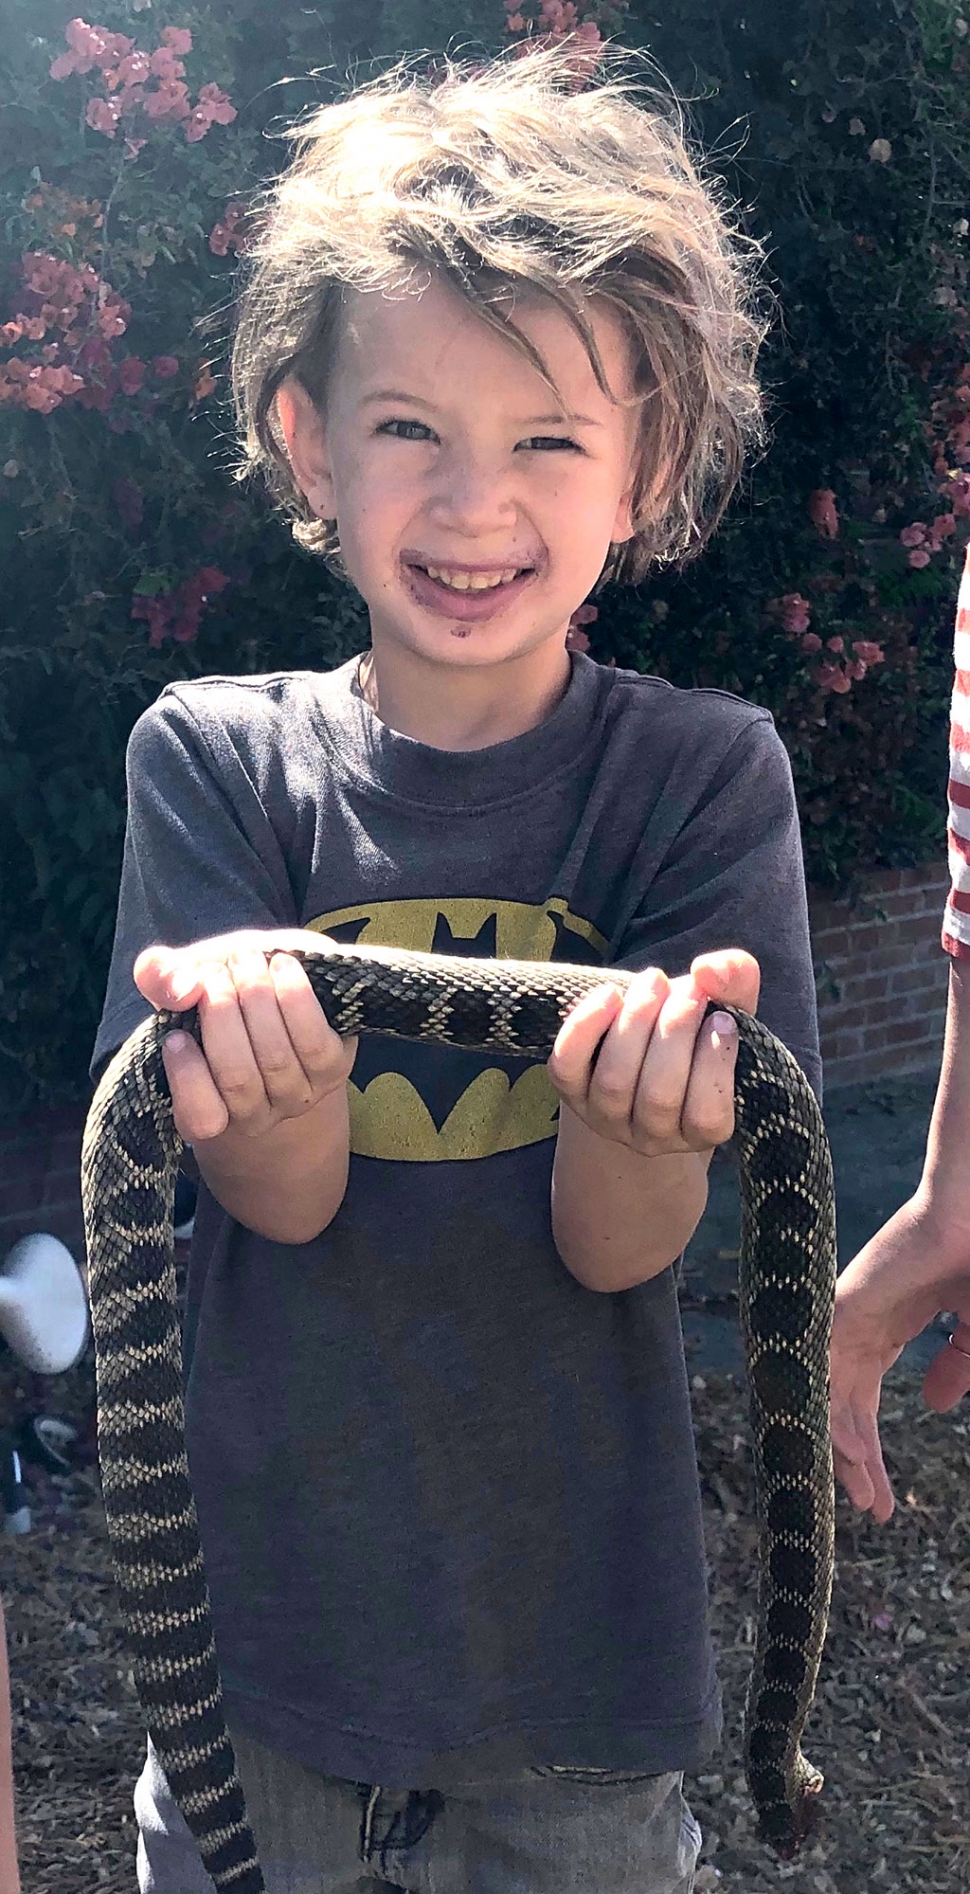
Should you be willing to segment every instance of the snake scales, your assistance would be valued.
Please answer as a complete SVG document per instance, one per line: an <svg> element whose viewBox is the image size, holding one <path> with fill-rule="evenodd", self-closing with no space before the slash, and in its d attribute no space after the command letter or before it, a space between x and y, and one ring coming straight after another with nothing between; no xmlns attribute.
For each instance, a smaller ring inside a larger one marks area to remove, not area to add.
<svg viewBox="0 0 970 1894"><path fill-rule="evenodd" d="M102 1076L88 1116L81 1156L103 1492L122 1611L141 1705L163 1768L216 1887L261 1894L264 1884L225 1722L198 1528L185 1451L181 1348L172 1237L174 1184L180 1149L161 1057L161 1040L176 1016L160 1013L136 1029ZM735 1107L742 1201L740 1306L751 1403L760 1545L758 1629L745 1715L745 1767L763 1838L785 1858L795 1851L806 1829L822 1776L801 1755L800 1738L814 1693L831 1595L834 1496L828 1425L828 1352L835 1274L834 1198L829 1150L817 1102L795 1059L756 1019L730 1008L739 1025ZM513 1054L547 1056L569 1007L605 976L602 969L443 957L384 949L323 949L297 955L329 1020L342 1035L373 1032ZM199 1033L194 1011L177 1022ZM620 985L632 976L609 972Z"/></svg>

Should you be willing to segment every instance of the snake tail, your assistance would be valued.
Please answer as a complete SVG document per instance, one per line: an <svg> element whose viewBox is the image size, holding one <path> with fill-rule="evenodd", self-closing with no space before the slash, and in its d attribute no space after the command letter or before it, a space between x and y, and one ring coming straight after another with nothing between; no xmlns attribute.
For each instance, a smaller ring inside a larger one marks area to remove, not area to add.
<svg viewBox="0 0 970 1894"><path fill-rule="evenodd" d="M758 1633L745 1710L745 1770L758 1813L760 1835L784 1860L792 1857L814 1824L823 1775L801 1753L801 1736L815 1693L830 1604L834 1550L834 1483L829 1427L829 1351L835 1284L835 1209L831 1159L818 1104L797 1062L774 1040L766 1049L764 1027L746 1019L740 1040L736 1073L736 1134L741 1184L741 1276L739 1302L748 1375L760 1539Z"/></svg>
<svg viewBox="0 0 970 1894"><path fill-rule="evenodd" d="M177 1309L173 1225L175 1179L182 1145L174 1124L156 1017L139 1027L109 1065L96 1092L86 1126L81 1165L95 1357L102 1489L120 1606L138 1699L161 1766L216 1887L238 1894L266 1894L225 1721L196 1510L185 1449L181 1334Z"/></svg>

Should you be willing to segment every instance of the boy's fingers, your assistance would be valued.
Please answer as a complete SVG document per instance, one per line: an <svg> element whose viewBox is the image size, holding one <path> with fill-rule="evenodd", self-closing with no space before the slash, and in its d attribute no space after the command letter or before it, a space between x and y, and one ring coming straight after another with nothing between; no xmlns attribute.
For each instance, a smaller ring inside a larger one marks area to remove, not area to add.
<svg viewBox="0 0 970 1894"><path fill-rule="evenodd" d="M558 1034L548 1062L549 1074L558 1091L570 1098L585 1100L589 1086L591 1062L601 1041L622 1007L623 995L618 988L607 983L591 990L571 1009Z"/></svg>
<svg viewBox="0 0 970 1894"><path fill-rule="evenodd" d="M314 1091L336 1075L349 1074L356 1053L357 1037L341 1038L329 1024L304 970L288 953L279 952L271 959L268 970L280 1011L294 1052Z"/></svg>
<svg viewBox="0 0 970 1894"><path fill-rule="evenodd" d="M756 1012L760 991L760 967L752 955L739 947L697 956L691 964L691 975L708 999L738 1006L742 1010L752 1014Z"/></svg>
<svg viewBox="0 0 970 1894"><path fill-rule="evenodd" d="M683 1144L682 1119L699 1029L707 1002L704 994L688 975L668 984L668 993L660 1010L644 1057L633 1105L633 1128L636 1141L678 1147Z"/></svg>
<svg viewBox="0 0 970 1894"><path fill-rule="evenodd" d="M233 984L251 1057L252 1071L247 1070L245 1059L241 1058L239 1072L247 1109L259 1109L261 1101L254 1084L254 1078L258 1078L260 1091L272 1107L310 1104L312 1097L312 1085L296 1053L280 1008L276 986L264 953L243 945L229 955L228 972ZM233 1057L242 1053L242 1038L232 1046ZM294 974L301 972L296 962L292 962Z"/></svg>
<svg viewBox="0 0 970 1894"><path fill-rule="evenodd" d="M668 978L659 969L649 969L634 978L602 1044L589 1082L589 1100L597 1115L607 1124L629 1124L645 1056L658 1018L671 990Z"/></svg>
<svg viewBox="0 0 970 1894"><path fill-rule="evenodd" d="M207 1062L201 1050L187 1033L173 1032L162 1039L162 1057L171 1093L176 1128L185 1142L194 1144L220 1135L228 1127L229 1114L209 1071Z"/></svg>
<svg viewBox="0 0 970 1894"><path fill-rule="evenodd" d="M230 1118L248 1119L268 1104L267 1096L231 971L225 963L217 962L203 969L204 988L200 1003L202 1046L215 1085L228 1110Z"/></svg>

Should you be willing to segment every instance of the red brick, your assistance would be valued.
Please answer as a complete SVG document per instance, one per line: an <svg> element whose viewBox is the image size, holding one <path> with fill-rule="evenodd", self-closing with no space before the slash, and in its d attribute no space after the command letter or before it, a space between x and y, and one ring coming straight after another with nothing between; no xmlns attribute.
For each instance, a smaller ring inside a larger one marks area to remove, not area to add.
<svg viewBox="0 0 970 1894"><path fill-rule="evenodd" d="M936 1041L937 1035L934 1022L918 1018L897 1021L886 1029L888 1044L893 1045L911 1044L916 1041Z"/></svg>
<svg viewBox="0 0 970 1894"><path fill-rule="evenodd" d="M938 951L939 947L937 917L926 914L900 919L892 924L896 930L896 938L923 944Z"/></svg>
<svg viewBox="0 0 970 1894"><path fill-rule="evenodd" d="M845 956L850 952L851 940L848 928L843 925L820 931L812 930L812 939L813 955L816 961L828 961Z"/></svg>
<svg viewBox="0 0 970 1894"><path fill-rule="evenodd" d="M856 1029L846 1032L838 1031L827 1040L835 1057L841 1057L861 1052L864 1048L864 1041L861 1029Z"/></svg>

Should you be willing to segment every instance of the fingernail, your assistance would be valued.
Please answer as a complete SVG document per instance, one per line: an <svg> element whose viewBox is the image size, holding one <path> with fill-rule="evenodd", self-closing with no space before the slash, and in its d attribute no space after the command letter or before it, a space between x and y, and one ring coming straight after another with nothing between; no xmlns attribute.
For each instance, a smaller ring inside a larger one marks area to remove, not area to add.
<svg viewBox="0 0 970 1894"><path fill-rule="evenodd" d="M711 1025L713 1033L719 1043L724 1043L736 1037L738 1031L737 1024L732 1015L721 1012L717 1012L711 1016Z"/></svg>
<svg viewBox="0 0 970 1894"><path fill-rule="evenodd" d="M165 1034L163 1041L164 1046L179 1056L189 1042L189 1035L181 1031L176 1030Z"/></svg>
<svg viewBox="0 0 970 1894"><path fill-rule="evenodd" d="M196 979L183 976L171 980L170 989L174 1004L177 1006L187 998L195 989L198 983Z"/></svg>

